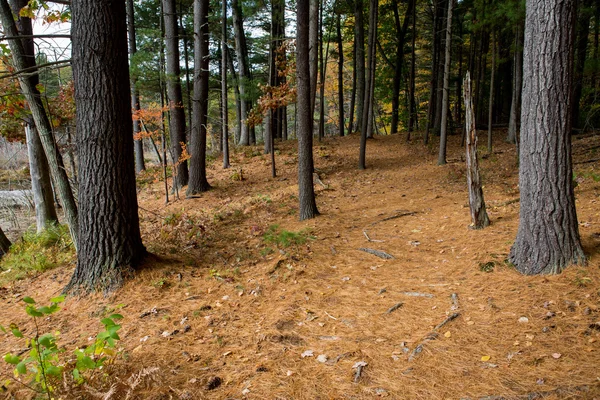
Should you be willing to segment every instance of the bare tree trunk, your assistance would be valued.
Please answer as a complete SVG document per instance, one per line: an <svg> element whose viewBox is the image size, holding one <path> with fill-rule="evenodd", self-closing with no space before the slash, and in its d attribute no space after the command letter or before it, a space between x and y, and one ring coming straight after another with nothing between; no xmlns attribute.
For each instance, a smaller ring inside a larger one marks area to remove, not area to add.
<svg viewBox="0 0 600 400"><path fill-rule="evenodd" d="M356 83L355 105L356 125L357 129L363 129L364 100L366 91L366 80L365 71L366 67L365 56L365 50L364 9L364 5L363 0L355 0L355 68L355 85Z"/></svg>
<svg viewBox="0 0 600 400"><path fill-rule="evenodd" d="M299 215L300 221L316 217L319 213L316 205L313 182L313 172L314 168L312 148L312 132L313 128L312 115L314 108L311 107L311 78L309 65L310 61L309 48L309 8L309 0L297 0L297 54L296 71L298 92L297 113L298 127L297 131L298 143L298 176L299 198Z"/></svg>
<svg viewBox="0 0 600 400"><path fill-rule="evenodd" d="M452 13L454 0L449 0L448 5L448 9L446 29L445 56L443 82L443 92L441 110L440 142L438 161L438 165L442 165L446 164L447 133L449 101L449 78L451 57L451 53L452 17Z"/></svg>
<svg viewBox="0 0 600 400"><path fill-rule="evenodd" d="M316 90L318 78L319 31L321 28L319 22L319 8L320 0L310 0L309 29L309 41L310 73L311 107L314 113L316 105Z"/></svg>
<svg viewBox="0 0 600 400"><path fill-rule="evenodd" d="M242 124L239 145L246 146L254 142L251 137L251 129L248 125L247 120L252 104L248 98L249 94L247 88L251 77L248 62L248 52L245 33L243 26L243 17L241 5L239 0L232 0L232 12L234 32L239 73L239 89L241 101L240 107Z"/></svg>
<svg viewBox="0 0 600 400"><path fill-rule="evenodd" d="M468 71L463 83L464 89L463 89L465 109L466 139L466 155L467 177L471 218L471 223L470 228L475 229L481 229L487 227L490 223L485 204L479 172L477 149L477 135L473 107L471 83L470 73Z"/></svg>
<svg viewBox="0 0 600 400"><path fill-rule="evenodd" d="M354 122L355 108L357 93L357 43L355 39L353 47L353 67L352 88L350 106L350 111L348 129L348 135L351 135L355 131L354 126Z"/></svg>
<svg viewBox="0 0 600 400"><path fill-rule="evenodd" d="M515 42L515 47L513 61L513 86L508 132L506 141L510 143L516 143L520 113L520 108L522 85L522 33L521 35L522 30L520 24L516 27Z"/></svg>
<svg viewBox="0 0 600 400"><path fill-rule="evenodd" d="M558 273L571 263L585 264L585 255L582 248L578 229L572 172L571 137L571 117L574 27L576 13L575 2L556 0L532 0L527 2L524 46L522 118L519 184L521 194L519 226L515 242L511 249L509 259L522 274Z"/></svg>
<svg viewBox="0 0 600 400"><path fill-rule="evenodd" d="M190 178L186 195L190 197L206 191L211 187L207 180L206 169L207 112L208 112L209 65L208 20L209 4L209 0L194 0L194 85L193 108L193 119L194 123L192 127L191 142Z"/></svg>
<svg viewBox="0 0 600 400"><path fill-rule="evenodd" d="M228 46L227 51L228 55L227 57L229 69L231 73L233 80L234 95L235 99L236 109L236 125L234 137L234 143L240 143L242 119L241 115L241 107L242 103L239 88L240 83L233 63L233 58L230 50Z"/></svg>
<svg viewBox="0 0 600 400"><path fill-rule="evenodd" d="M361 136L359 154L359 169L366 169L366 141L372 131L373 121L373 97L372 99L375 68L375 52L377 36L377 26L378 0L370 0L369 13L369 20L368 59L368 68L366 72L366 81L367 85L365 91L365 96L363 104L363 114L361 130Z"/></svg>
<svg viewBox="0 0 600 400"><path fill-rule="evenodd" d="M76 204L58 147L55 141L51 125L42 103L39 91L25 75L19 75L19 82L25 98L31 111L48 161L52 179L61 201L71 236L76 247L78 242L78 213ZM0 0L0 20L6 36L17 37L18 33L13 19L13 15L7 0ZM22 42L18 39L8 41L12 54L14 65L17 70L22 70L28 67L26 60L26 54Z"/></svg>
<svg viewBox="0 0 600 400"><path fill-rule="evenodd" d="M174 186L180 188L188 184L189 174L187 160L181 160L183 149L181 143L186 143L186 126L185 115L183 107L181 82L180 77L180 66L178 28L175 4L175 0L162 0L165 32L167 92L169 103L169 131L171 142L171 149L174 159Z"/></svg>
<svg viewBox="0 0 600 400"><path fill-rule="evenodd" d="M339 11L336 18L336 30L338 50L338 108L339 120L338 124L339 136L342 137L344 136L344 104L343 81L343 65L344 61L343 48L343 43L341 29L341 14Z"/></svg>
<svg viewBox="0 0 600 400"><path fill-rule="evenodd" d="M145 169L143 143L142 138L138 137L141 131L140 127L140 123L138 119L133 119L134 148L135 158L135 169L137 174ZM128 41L130 60L134 57L137 51L136 40L136 35L134 19L134 11L133 0L127 0L126 6L127 16ZM132 109L136 111L140 111L139 92L136 87L137 79L135 75L130 75L131 97Z"/></svg>
<svg viewBox="0 0 600 400"><path fill-rule="evenodd" d="M407 143L411 138L411 133L415 128L416 113L415 90L415 68L416 60L415 55L416 33L416 5L417 1L415 0L413 2L412 17L412 28L411 33L412 37L411 54L410 79L409 88L409 121L408 126Z"/></svg>
<svg viewBox="0 0 600 400"><path fill-rule="evenodd" d="M581 108L580 104L582 95L584 74L584 69L586 58L589 39L589 30L592 13L592 0L579 0L575 44L575 51L576 56L575 60L572 111L573 128L584 129L581 119Z"/></svg>
<svg viewBox="0 0 600 400"><path fill-rule="evenodd" d="M488 110L488 127L487 150L490 155L492 151L492 136L493 114L493 106L495 78L496 66L496 36L495 31L492 31L491 39L492 43L492 57L491 74L489 95Z"/></svg>
<svg viewBox="0 0 600 400"><path fill-rule="evenodd" d="M227 69L228 61L227 40L227 0L222 0L222 7L221 11L222 15L221 48L222 53L221 68L221 80L222 102L222 125L223 159L223 168L226 169L230 167L229 154L229 143L228 120L228 100Z"/></svg>

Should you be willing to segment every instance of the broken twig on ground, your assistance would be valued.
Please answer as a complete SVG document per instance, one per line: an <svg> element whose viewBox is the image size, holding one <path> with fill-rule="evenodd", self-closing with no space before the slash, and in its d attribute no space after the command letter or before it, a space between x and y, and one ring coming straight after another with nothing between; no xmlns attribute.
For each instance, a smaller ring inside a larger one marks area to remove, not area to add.
<svg viewBox="0 0 600 400"><path fill-rule="evenodd" d="M402 307L403 303L401 302L398 303L391 307L386 311L386 314L389 314L397 310L401 307Z"/></svg>
<svg viewBox="0 0 600 400"><path fill-rule="evenodd" d="M381 258L384 259L395 259L395 257L383 251L367 248L360 248L357 250L363 251Z"/></svg>

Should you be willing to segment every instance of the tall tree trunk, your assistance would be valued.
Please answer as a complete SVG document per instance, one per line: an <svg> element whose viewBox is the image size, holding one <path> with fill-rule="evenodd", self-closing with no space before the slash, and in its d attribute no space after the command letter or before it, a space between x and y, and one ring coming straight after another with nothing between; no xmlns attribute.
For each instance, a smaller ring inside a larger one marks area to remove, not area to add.
<svg viewBox="0 0 600 400"><path fill-rule="evenodd" d="M31 182L36 214L36 227L38 233L45 229L48 224L58 223L58 219L55 206L48 161L45 154L36 128L33 120L30 116L26 121L25 129L30 169ZM28 36L33 34L32 22L30 18L23 17L19 15L19 11L28 4L28 0L13 0L11 3L11 8L18 17L17 24L18 31L21 35ZM35 50L33 38L24 38L22 41L25 58L25 64L29 67L35 67ZM39 74L33 74L28 78L34 88L39 84Z"/></svg>
<svg viewBox="0 0 600 400"><path fill-rule="evenodd" d="M462 102L459 100L463 97L462 90L462 86L463 66L463 26L464 22L462 14L458 19L458 37L458 56L457 54L458 62L458 76L456 88L456 97L457 99L455 107L455 123L460 126L462 123ZM458 13L460 16L460 11Z"/></svg>
<svg viewBox="0 0 600 400"><path fill-rule="evenodd" d="M471 222L470 228L475 229L481 229L487 227L490 223L484 199L479 170L477 151L477 135L475 125L472 96L470 73L467 71L464 83L465 122L466 124L466 155L467 177Z"/></svg>
<svg viewBox="0 0 600 400"><path fill-rule="evenodd" d="M234 93L236 108L236 125L234 137L234 143L240 143L242 119L241 115L241 102L242 104L239 88L240 83L235 69L232 56L231 51L228 46L227 51L227 58L229 69L232 76Z"/></svg>
<svg viewBox="0 0 600 400"><path fill-rule="evenodd" d="M443 80L443 90L441 110L440 143L438 159L438 165L442 165L446 164L447 131L448 123L449 97L449 80L451 57L452 17L453 6L454 0L449 0L448 4L446 29L445 50L445 56Z"/></svg>
<svg viewBox="0 0 600 400"><path fill-rule="evenodd" d="M440 13L441 8L440 3L445 0L433 0L433 6L432 15L433 19L432 24L433 28L432 39L432 59L430 85L430 91L427 114L427 121L426 130L424 136L424 144L428 145L430 132L434 124L438 94L438 85L439 63L438 58L440 46L441 48L440 39L441 23L442 17Z"/></svg>
<svg viewBox="0 0 600 400"><path fill-rule="evenodd" d="M167 93L169 104L169 130L175 173L174 184L178 189L188 184L189 176L187 160L182 160L183 148L181 143L186 143L186 128L185 115L183 107L182 90L180 76L181 72L180 67L179 43L177 19L175 0L162 0L165 32L166 68Z"/></svg>
<svg viewBox="0 0 600 400"><path fill-rule="evenodd" d="M248 114L252 108L252 104L248 97L248 84L251 79L248 61L248 51L245 33L243 26L243 15L241 5L239 0L232 0L232 12L236 54L238 63L239 75L239 89L241 100L241 116L242 122L240 139L239 144L245 146L252 144L251 135L251 130L247 122Z"/></svg>
<svg viewBox="0 0 600 400"><path fill-rule="evenodd" d="M416 39L416 0L413 1L412 16L412 25L411 36L412 34L411 53L410 80L409 87L409 119L408 128L407 141L410 141L411 137L411 132L416 128L415 124L416 118L415 84L416 81L415 76L416 69L415 71L416 57L415 51Z"/></svg>
<svg viewBox="0 0 600 400"><path fill-rule="evenodd" d="M373 121L373 100L372 96L375 70L375 52L377 36L377 26L378 0L370 0L369 13L368 65L366 73L366 78L367 86L365 90L365 97L363 103L363 114L361 130L361 136L359 154L359 169L366 169L366 141L372 131Z"/></svg>
<svg viewBox="0 0 600 400"><path fill-rule="evenodd" d="M585 256L581 245L576 212L572 173L571 138L571 116L574 27L576 13L574 1L548 0L533 0L527 2L524 46L522 107L521 116L521 141L519 183L521 193L519 226L515 242L511 249L509 259L522 274L558 273L571 263L585 263Z"/></svg>
<svg viewBox="0 0 600 400"><path fill-rule="evenodd" d="M228 100L227 69L228 64L227 37L227 0L222 0L222 6L221 10L222 16L221 46L222 57L221 64L221 80L222 102L222 131L223 153L223 168L226 169L230 167L229 152L229 142L228 119Z"/></svg>
<svg viewBox="0 0 600 400"><path fill-rule="evenodd" d="M520 24L516 27L515 40L515 45L513 61L513 83L511 105L509 120L508 132L506 141L510 143L516 143L520 115L522 83L522 62L523 58L522 45L522 28Z"/></svg>
<svg viewBox="0 0 600 400"><path fill-rule="evenodd" d="M316 91L318 76L319 32L321 28L319 22L319 8L320 0L310 0L309 31L309 46L310 68L310 74L311 106L314 113L316 105Z"/></svg>
<svg viewBox="0 0 600 400"><path fill-rule="evenodd" d="M343 43L341 29L341 14L339 11L336 17L336 29L338 52L338 108L339 120L338 124L339 136L342 137L344 136L344 112L343 73L343 65L344 61L343 48Z"/></svg>
<svg viewBox="0 0 600 400"><path fill-rule="evenodd" d="M366 88L366 79L365 72L366 68L365 55L365 50L364 7L363 0L355 0L355 47L356 45L355 54L355 82L356 86L355 103L355 113L357 122L356 123L357 129L362 129L363 125L364 103Z"/></svg>
<svg viewBox="0 0 600 400"><path fill-rule="evenodd" d="M492 43L492 57L491 74L489 94L488 111L488 127L487 150L490 155L492 152L492 127L493 123L494 87L495 83L496 61L496 36L495 31L492 31L491 39Z"/></svg>
<svg viewBox="0 0 600 400"><path fill-rule="evenodd" d="M354 36L355 38L353 46L353 65L352 88L350 104L350 111L348 129L348 135L350 135L357 130L354 129L354 121L355 109L357 94L358 87L357 86L357 51L358 47L356 39L356 33Z"/></svg>
<svg viewBox="0 0 600 400"><path fill-rule="evenodd" d="M190 130L192 125L192 101L191 99L192 95L190 74L189 59L189 40L187 32L186 33L184 29L183 18L184 14L183 7L183 2L180 2L179 28L182 36L184 53L184 62L186 82L186 103L188 119L187 124Z"/></svg>
<svg viewBox="0 0 600 400"><path fill-rule="evenodd" d="M206 151L207 129L208 101L209 77L209 53L208 22L209 0L194 0L194 84L193 107L193 122L191 140L190 180L186 194L188 198L211 189L206 174Z"/></svg>
<svg viewBox="0 0 600 400"><path fill-rule="evenodd" d="M404 52L405 38L415 0L409 0L402 25L400 24L399 7L399 0L395 0L393 9L394 15L396 35L396 56L394 72L392 95L392 109L391 130L391 134L395 134L398 133L399 116L399 106L400 86L403 75L402 75L404 56Z"/></svg>
<svg viewBox="0 0 600 400"><path fill-rule="evenodd" d="M51 125L44 108L39 91L27 75L19 75L19 83L34 119L43 148L47 158L53 183L61 201L71 236L76 248L78 241L78 213L76 204L58 147L55 141ZM18 33L13 19L13 15L7 0L0 0L0 22L4 29L4 34L8 36L17 37ZM22 41L14 38L9 43L15 68L20 71L29 67Z"/></svg>
<svg viewBox="0 0 600 400"><path fill-rule="evenodd" d="M72 18L73 71L75 86L76 117L78 132L80 182L79 193L80 215L78 258L77 266L66 290L72 292L99 290L107 292L121 286L146 252L141 240L135 184L135 176L131 116L125 2L92 2L84 0L73 0L71 4Z"/></svg>
<svg viewBox="0 0 600 400"><path fill-rule="evenodd" d="M314 166L312 148L312 131L313 127L311 101L311 78L309 65L310 61L309 48L309 18L310 0L297 0L297 54L296 69L298 97L297 106L297 115L298 127L297 131L298 143L298 177L299 199L299 219L304 220L313 218L319 214L316 204L313 183L313 174Z"/></svg>
<svg viewBox="0 0 600 400"><path fill-rule="evenodd" d="M581 120L581 107L580 105L582 94L585 62L586 58L589 39L589 30L592 13L592 0L579 0L578 14L576 31L575 54L575 62L573 86L572 118L573 124L573 128L581 129L585 128Z"/></svg>
<svg viewBox="0 0 600 400"><path fill-rule="evenodd" d="M133 60L137 51L133 0L127 0L126 6L127 16L128 44L130 60ZM144 154L142 137L138 137L141 131L139 119L133 119L133 133L135 138L134 143L135 165L136 174L144 170L145 170ZM137 78L134 74L130 74L131 88L131 108L136 111L140 111L139 92L136 86L137 82Z"/></svg>

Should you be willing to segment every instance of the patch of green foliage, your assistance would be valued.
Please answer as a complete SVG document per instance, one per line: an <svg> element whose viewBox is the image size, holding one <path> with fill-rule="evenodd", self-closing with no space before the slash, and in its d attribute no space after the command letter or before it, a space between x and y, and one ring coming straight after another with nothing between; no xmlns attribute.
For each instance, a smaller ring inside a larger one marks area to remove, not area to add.
<svg viewBox="0 0 600 400"><path fill-rule="evenodd" d="M14 322L7 328L0 326L0 330L6 333L10 332L14 337L24 339L27 350L22 354L7 353L4 357L5 362L14 366L14 372L15 378L24 377L29 383L24 385L32 390L50 399L63 380L65 369L70 370L75 384L81 384L92 379L93 375L102 369L105 364L117 356L116 341L120 339L118 332L122 326L114 322L123 318L121 314L114 314L100 320L105 329L98 334L94 343L86 347L74 349L73 357L60 357L66 351L64 346L59 347L57 343L59 332L41 334L38 321L60 310L59 304L64 301L64 295L51 299L51 305L38 307L35 300L30 297L24 297L25 311L33 320L35 328L27 338Z"/></svg>
<svg viewBox="0 0 600 400"><path fill-rule="evenodd" d="M288 231L283 229L280 229L279 225L271 225L267 230L263 236L263 240L267 243L274 244L281 248L285 248L289 247L293 245L301 245L307 242L308 240L313 238L308 231L304 230L297 232Z"/></svg>
<svg viewBox="0 0 600 400"><path fill-rule="evenodd" d="M75 258L75 251L70 234L66 225L60 225L50 224L40 233L35 233L35 228L26 231L20 239L11 246L9 253L4 256L0 261L0 286L8 282L21 279L56 267L74 262Z"/></svg>

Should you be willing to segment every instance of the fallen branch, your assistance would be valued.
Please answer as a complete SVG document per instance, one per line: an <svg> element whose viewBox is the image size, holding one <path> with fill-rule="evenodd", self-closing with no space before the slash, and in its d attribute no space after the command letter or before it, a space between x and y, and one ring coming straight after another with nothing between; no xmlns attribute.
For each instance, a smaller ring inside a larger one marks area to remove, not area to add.
<svg viewBox="0 0 600 400"><path fill-rule="evenodd" d="M317 172L313 173L313 181L317 183L323 187L325 189L327 189L327 187L321 180L318 174L316 173Z"/></svg>
<svg viewBox="0 0 600 400"><path fill-rule="evenodd" d="M411 353L408 359L409 362L413 360L421 353L426 343L437 338L438 334L436 331L445 325L449 322L457 318L461 313L454 313L449 315L446 319L439 324L433 328L433 330L427 334L425 338L419 343Z"/></svg>
<svg viewBox="0 0 600 400"><path fill-rule="evenodd" d="M383 259L395 259L395 257L383 251L367 248L359 248L358 250L374 255Z"/></svg>
<svg viewBox="0 0 600 400"><path fill-rule="evenodd" d="M456 293L452 293L451 297L452 305L451 310L458 310L459 308L458 300L458 296Z"/></svg>
<svg viewBox="0 0 600 400"><path fill-rule="evenodd" d="M354 383L357 383L361 376L363 369L368 365L367 363L363 361L358 361L360 362L355 363L353 367L356 371L354 378Z"/></svg>
<svg viewBox="0 0 600 400"><path fill-rule="evenodd" d="M420 297L433 298L434 296L433 294L416 292L399 292L402 294L408 296L416 297Z"/></svg>
<svg viewBox="0 0 600 400"><path fill-rule="evenodd" d="M596 159L592 159L581 161L575 162L572 164L585 164L600 161L600 158L594 158Z"/></svg>
<svg viewBox="0 0 600 400"><path fill-rule="evenodd" d="M401 212L395 215L381 219L381 220L374 222L370 224L372 226L376 224L394 219L417 214L417 212L413 212L407 211L405 212Z"/></svg>
<svg viewBox="0 0 600 400"><path fill-rule="evenodd" d="M501 207L516 203L520 202L520 198L515 198L517 199L512 199L504 202L497 205L492 206L496 208L498 207Z"/></svg>
<svg viewBox="0 0 600 400"><path fill-rule="evenodd" d="M368 242L378 242L380 243L385 241L382 240L377 240L371 239L368 235L367 231L365 230L363 230L363 233L366 238Z"/></svg>
<svg viewBox="0 0 600 400"><path fill-rule="evenodd" d="M401 302L398 303L391 307L386 311L386 314L389 314L397 310L401 307L402 307L403 303Z"/></svg>

